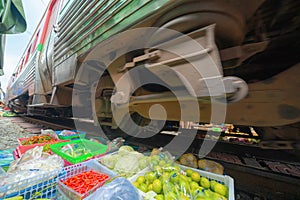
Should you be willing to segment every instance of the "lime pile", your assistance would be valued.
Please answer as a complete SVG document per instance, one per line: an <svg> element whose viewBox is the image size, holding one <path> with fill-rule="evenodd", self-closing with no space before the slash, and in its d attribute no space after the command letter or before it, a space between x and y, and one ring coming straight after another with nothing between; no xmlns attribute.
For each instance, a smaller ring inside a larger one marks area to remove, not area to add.
<svg viewBox="0 0 300 200"><path fill-rule="evenodd" d="M197 200L226 200L228 196L228 187L223 184L207 178L201 175L197 172L190 169L183 170L167 156L156 155L150 157L150 161L151 171L147 172L143 175L138 176L133 184L137 188L142 191L146 193L152 191L156 193L155 199L160 200L190 200L188 199Z"/></svg>

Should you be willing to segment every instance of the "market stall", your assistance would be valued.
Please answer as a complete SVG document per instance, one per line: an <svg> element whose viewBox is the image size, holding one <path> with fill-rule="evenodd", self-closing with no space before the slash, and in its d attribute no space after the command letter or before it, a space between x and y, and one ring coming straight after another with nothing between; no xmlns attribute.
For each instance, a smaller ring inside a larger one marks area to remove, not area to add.
<svg viewBox="0 0 300 200"><path fill-rule="evenodd" d="M19 144L17 148L0 151L0 155L4 158L1 164L0 198L8 200L19 199L108 199L167 199L193 199L198 200L203 199L230 200L234 199L234 187L232 178L223 174L223 169L217 171L210 165L197 160L192 154L184 154L180 158L176 158L162 148L149 150L142 152L137 151L137 148L125 144L123 138L117 138L111 141L105 140L87 139L85 132L74 130L62 130L58 131L48 130L42 130L40 135L30 136L18 139Z"/></svg>

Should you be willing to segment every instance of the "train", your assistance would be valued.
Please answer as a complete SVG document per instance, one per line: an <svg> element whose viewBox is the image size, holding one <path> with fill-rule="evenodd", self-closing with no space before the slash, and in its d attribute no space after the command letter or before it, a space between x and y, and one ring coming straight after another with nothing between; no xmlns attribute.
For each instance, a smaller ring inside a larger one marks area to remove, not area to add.
<svg viewBox="0 0 300 200"><path fill-rule="evenodd" d="M298 0L257 0L253 1L233 0L128 0L51 0L44 14L11 77L7 89L7 103L13 111L30 115L48 115L64 117L76 117L89 118L104 126L114 129L122 124L127 124L131 121L141 126L147 126L151 122L167 121L171 122L188 121L210 123L215 115L220 114L213 108L224 104L224 118L212 120L214 123L225 122L246 126L269 127L287 126L300 122L300 97L297 91L300 85L299 74L299 55L300 5ZM200 46L195 49L190 46L196 42ZM205 71L206 75L201 74L200 68ZM190 39L192 43L188 43L184 38ZM162 108L164 112L154 113ZM194 103L198 106L188 106Z"/></svg>

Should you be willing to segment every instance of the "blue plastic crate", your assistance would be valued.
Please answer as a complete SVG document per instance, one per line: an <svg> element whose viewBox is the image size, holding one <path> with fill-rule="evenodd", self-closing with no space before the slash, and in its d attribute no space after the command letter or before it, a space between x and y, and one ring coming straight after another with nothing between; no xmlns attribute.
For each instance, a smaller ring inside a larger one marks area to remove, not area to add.
<svg viewBox="0 0 300 200"><path fill-rule="evenodd" d="M13 153L15 149L3 149L5 150L0 150L0 167L3 167L4 168L9 166L12 161L14 161L14 158Z"/></svg>
<svg viewBox="0 0 300 200"><path fill-rule="evenodd" d="M42 174L41 174L31 178L25 179L2 186L0 186L0 199L8 198L16 196L23 196L24 199L29 199L33 197L38 198L51 198L55 197L57 193L56 189L57 185L57 179L59 174L59 170L55 171L49 172Z"/></svg>
<svg viewBox="0 0 300 200"><path fill-rule="evenodd" d="M74 130L70 130L68 131L76 132L76 134L69 135L63 136L65 135L60 135L60 133L64 130L57 130L59 131L55 131L55 132L57 135L59 139L63 140L67 140L80 139L84 139L86 135L86 132Z"/></svg>

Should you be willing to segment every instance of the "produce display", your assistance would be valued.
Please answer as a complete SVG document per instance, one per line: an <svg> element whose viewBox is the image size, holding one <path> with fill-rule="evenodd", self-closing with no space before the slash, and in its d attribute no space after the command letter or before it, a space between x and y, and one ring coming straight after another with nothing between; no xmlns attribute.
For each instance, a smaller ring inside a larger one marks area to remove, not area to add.
<svg viewBox="0 0 300 200"><path fill-rule="evenodd" d="M109 168L116 172L120 175L125 177L129 177L132 176L138 172L142 170L148 166L148 163L149 157L142 154L134 150L132 147L128 146L121 146L117 152L113 154L107 155L99 159L99 162Z"/></svg>
<svg viewBox="0 0 300 200"><path fill-rule="evenodd" d="M103 183L109 179L109 176L105 174L99 173L92 170L90 170L90 171L79 174L70 178L63 182L66 186L79 193L80 194L84 194L88 192L93 188L101 186Z"/></svg>
<svg viewBox="0 0 300 200"><path fill-rule="evenodd" d="M31 138L22 139L21 141L21 145L29 145L43 143L54 142L58 140L54 138L53 138L49 135L36 135L38 136L29 137Z"/></svg>
<svg viewBox="0 0 300 200"><path fill-rule="evenodd" d="M169 152L164 152L162 148L152 150L143 154L135 150L130 146L121 146L124 142L124 138L117 138L113 141L91 140L84 139L66 140L63 142L57 138L57 131L49 130L42 130L44 134L27 138L17 139L21 145L13 151L14 153L21 148L24 148L22 154L11 161L7 172L2 170L0 185L0 198L3 199L15 198L20 199L57 199L64 198L77 200L88 199L86 200L97 199L107 199L116 198L123 200L127 199L138 200L144 199L151 200L175 200L179 199L184 200L188 199L193 200L233 200L233 180L227 176L216 175L203 171L198 170L198 168L218 174L223 174L223 166L208 160L200 159L190 153L182 155L177 161ZM65 136L74 135L75 131L60 131ZM6 154L3 154L2 158L6 159Z"/></svg>
<svg viewBox="0 0 300 200"><path fill-rule="evenodd" d="M214 180L210 180L206 177L201 175L197 172L189 168L185 170L181 169L180 166L175 163L167 156L159 154L160 155L151 156L150 161L151 170L146 172L143 174L138 174L133 183L134 186L143 192L151 195L154 191L155 195L153 195L154 199L161 200L163 199L168 200L175 200L179 199L186 200L191 199L200 200L204 199L211 200L225 200L228 198L228 194L229 190L227 186Z"/></svg>

